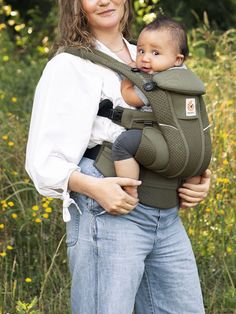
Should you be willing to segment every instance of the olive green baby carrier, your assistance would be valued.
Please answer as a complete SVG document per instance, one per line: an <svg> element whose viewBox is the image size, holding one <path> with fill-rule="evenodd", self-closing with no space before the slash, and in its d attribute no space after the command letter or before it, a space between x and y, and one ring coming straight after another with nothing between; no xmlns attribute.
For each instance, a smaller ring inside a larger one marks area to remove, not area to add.
<svg viewBox="0 0 236 314"><path fill-rule="evenodd" d="M148 112L117 107L109 112L108 117L118 124L128 129L142 129L142 139L135 158L141 165L140 177L142 184L139 188L139 196L141 203L162 208L169 208L178 204L177 190L183 179L201 174L207 169L211 158L211 144L209 123L205 106L202 96L205 92L204 86L200 79L191 71L185 68L172 69L152 75L141 72L137 68L132 68L97 50L88 51L83 49L67 48L65 51L109 68L126 77L143 92L152 108L152 112ZM95 162L95 166L106 176L116 176L111 155L111 143L103 143Z"/></svg>

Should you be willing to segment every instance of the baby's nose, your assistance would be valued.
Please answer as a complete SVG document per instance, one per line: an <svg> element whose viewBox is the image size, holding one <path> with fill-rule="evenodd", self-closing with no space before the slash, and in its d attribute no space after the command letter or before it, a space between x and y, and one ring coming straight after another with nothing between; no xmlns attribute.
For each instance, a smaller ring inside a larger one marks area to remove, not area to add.
<svg viewBox="0 0 236 314"><path fill-rule="evenodd" d="M148 54L146 52L142 57L142 62L149 62L150 60L150 58Z"/></svg>

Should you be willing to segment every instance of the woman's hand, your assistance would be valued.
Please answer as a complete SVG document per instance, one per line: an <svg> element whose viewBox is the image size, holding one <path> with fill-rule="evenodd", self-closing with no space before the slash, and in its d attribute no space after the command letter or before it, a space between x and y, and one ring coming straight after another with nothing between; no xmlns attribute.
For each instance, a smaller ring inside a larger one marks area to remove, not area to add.
<svg viewBox="0 0 236 314"><path fill-rule="evenodd" d="M127 178L113 177L109 177L107 178L99 178L97 184L96 182L93 189L93 193L92 197L110 214L115 215L127 214L131 211L137 206L138 202L138 198L132 196L127 193L122 187L136 187L142 183L137 180Z"/></svg>
<svg viewBox="0 0 236 314"><path fill-rule="evenodd" d="M105 210L111 214L116 215L127 214L135 208L139 201L137 197L134 197L125 192L122 187L138 187L142 182L134 179L117 177L100 178L89 176L75 170L70 176L68 186L71 191L78 192L82 194L86 195L96 200Z"/></svg>
<svg viewBox="0 0 236 314"><path fill-rule="evenodd" d="M210 187L210 184L211 172L208 168L202 175L199 183L192 183L195 181L191 179L187 180L179 189L180 205L181 208L185 208L194 207L206 197Z"/></svg>

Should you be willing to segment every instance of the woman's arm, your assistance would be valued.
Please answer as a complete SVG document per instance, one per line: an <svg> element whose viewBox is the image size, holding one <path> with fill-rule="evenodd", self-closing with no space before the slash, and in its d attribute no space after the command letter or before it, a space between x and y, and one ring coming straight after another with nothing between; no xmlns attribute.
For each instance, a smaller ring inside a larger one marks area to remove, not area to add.
<svg viewBox="0 0 236 314"><path fill-rule="evenodd" d="M69 189L73 191L78 192L96 200L105 210L111 214L115 215L126 214L133 210L138 203L138 199L130 196L122 188L122 186L137 186L141 184L141 182L133 179L116 177L98 178L86 175L78 171L74 171L70 176L68 184Z"/></svg>
<svg viewBox="0 0 236 314"><path fill-rule="evenodd" d="M211 173L211 172L208 168L203 174L201 177L200 183L197 184L189 183L187 179L186 181L178 191L179 192L180 202L180 207L183 208L187 208L195 206L200 202L206 197L210 187Z"/></svg>

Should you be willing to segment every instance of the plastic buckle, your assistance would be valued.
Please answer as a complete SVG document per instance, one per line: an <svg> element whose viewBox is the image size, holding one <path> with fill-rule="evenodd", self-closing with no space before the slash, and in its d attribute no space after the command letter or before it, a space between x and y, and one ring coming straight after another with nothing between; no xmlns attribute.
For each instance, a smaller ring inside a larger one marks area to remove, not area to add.
<svg viewBox="0 0 236 314"><path fill-rule="evenodd" d="M147 91L153 91L157 86L156 82L152 81L150 81L143 84L143 86L144 90Z"/></svg>
<svg viewBox="0 0 236 314"><path fill-rule="evenodd" d="M148 120L146 121L144 121L144 126L151 127L153 127L154 123L154 121Z"/></svg>
<svg viewBox="0 0 236 314"><path fill-rule="evenodd" d="M122 117L123 113L123 111L119 111L115 109L112 109L110 112L109 118L114 121L119 122L121 122Z"/></svg>

